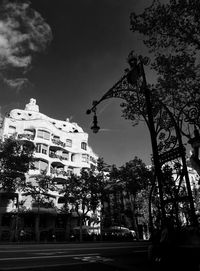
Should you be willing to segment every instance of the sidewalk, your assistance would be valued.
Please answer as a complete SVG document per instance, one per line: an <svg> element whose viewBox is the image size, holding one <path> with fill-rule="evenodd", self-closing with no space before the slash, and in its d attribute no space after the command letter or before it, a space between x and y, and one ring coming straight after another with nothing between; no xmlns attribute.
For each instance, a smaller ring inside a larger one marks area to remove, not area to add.
<svg viewBox="0 0 200 271"><path fill-rule="evenodd" d="M34 244L32 245L47 244L82 244L99 243L123 243L123 241L81 241L83 242L77 241L61 241L63 242L57 241L42 241L38 242L34 241L5 241L0 241L0 246L3 245L29 245ZM152 243L148 240L140 240L136 241L128 241L128 243L137 243L139 242L140 244L145 243L149 244Z"/></svg>

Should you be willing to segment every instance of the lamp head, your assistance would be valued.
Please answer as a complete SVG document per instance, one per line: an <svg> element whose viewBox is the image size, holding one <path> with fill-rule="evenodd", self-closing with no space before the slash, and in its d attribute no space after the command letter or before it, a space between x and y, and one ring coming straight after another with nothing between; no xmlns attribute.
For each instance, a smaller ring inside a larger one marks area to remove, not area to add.
<svg viewBox="0 0 200 271"><path fill-rule="evenodd" d="M94 133L98 133L98 132L100 128L98 125L96 113L93 118L93 124L91 128L91 129L93 132Z"/></svg>
<svg viewBox="0 0 200 271"><path fill-rule="evenodd" d="M89 108L86 112L86 114L91 114L91 110Z"/></svg>

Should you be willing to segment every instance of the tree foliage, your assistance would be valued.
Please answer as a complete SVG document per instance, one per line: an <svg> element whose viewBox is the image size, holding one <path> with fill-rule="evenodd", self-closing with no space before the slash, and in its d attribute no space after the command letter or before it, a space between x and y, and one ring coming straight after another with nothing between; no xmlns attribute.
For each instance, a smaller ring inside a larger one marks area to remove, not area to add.
<svg viewBox="0 0 200 271"><path fill-rule="evenodd" d="M54 184L53 185L53 180L51 176L47 175L45 171L43 172L41 172L41 174L36 176L34 180L30 181L27 182L25 188L24 186L24 191L26 195L30 195L32 198L33 202L37 204L38 208L42 207L51 208L51 207L54 208L55 206L52 199L53 197L52 192L56 190L56 188Z"/></svg>
<svg viewBox="0 0 200 271"><path fill-rule="evenodd" d="M117 214L116 220L115 218L113 223L121 223L125 226L132 227L136 232L136 236L139 237L138 226L138 217L142 218L144 223L147 223L149 217L148 208L149 188L151 187L153 175L151 169L148 169L143 161L139 158L136 155L133 159L126 163L122 166L118 168L114 165L110 170L110 192L115 200L115 205L113 210L113 214L109 215ZM119 220L119 216L124 218Z"/></svg>
<svg viewBox="0 0 200 271"><path fill-rule="evenodd" d="M33 157L34 146L31 142L25 141L27 142L22 142L11 137L0 142L0 161L1 165L0 178L0 184L2 189L6 191L13 192L11 191L15 192L17 188L22 188L25 184L25 173L27 173L29 169L32 165Z"/></svg>
<svg viewBox="0 0 200 271"><path fill-rule="evenodd" d="M199 91L200 81L200 66L199 61L200 39L200 24L199 20L200 2L197 0L171 0L167 3L163 4L158 0L154 0L151 6L145 9L143 13L139 14L132 12L130 16L131 31L135 33L137 32L142 35L144 44L147 46L152 57L152 61L151 68L155 70L157 74L157 82L149 87L151 94L153 114L156 116L161 105L158 101L162 101L171 110L179 124L180 128L184 129L183 124L185 120L185 109L193 103L200 104L200 95ZM140 93L135 94L129 93L128 102L122 104L124 115L125 117L134 121L139 120L139 115L145 117L145 111L144 100ZM195 124L199 126L199 118Z"/></svg>
<svg viewBox="0 0 200 271"><path fill-rule="evenodd" d="M65 188L60 193L64 193L65 204L68 208L69 209L73 209L76 211L77 215L85 219L89 211L92 211L96 209L99 203L99 185L96 178L95 177L92 172L89 172L82 170L80 176L74 175L70 176L70 178L66 180Z"/></svg>
<svg viewBox="0 0 200 271"><path fill-rule="evenodd" d="M141 14L131 13L130 18L131 31L142 35L143 42L151 55L151 67L157 74L156 83L148 86L150 92L152 109L156 133L159 154L169 151L176 147L183 145L179 141L193 138L194 126L200 129L200 94L199 90L200 82L200 64L199 60L200 46L200 23L199 19L200 3L198 0L171 0L163 2L158 0L154 0L150 6L144 10ZM170 181L170 171L169 169L168 183L163 183L164 195L168 201L172 196L174 204L170 204L174 213L174 208L178 209L175 203L175 200L178 200L177 189L175 185L170 188L170 183L174 184L173 177ZM129 119L134 120L138 113L134 107L134 102L123 104L124 111L124 116ZM180 191L181 197L185 194L183 186ZM178 137L180 131L185 138ZM142 109L141 114L146 111ZM163 174L167 175L167 170ZM166 208L170 207L169 203ZM136 101L140 101L140 97Z"/></svg>
<svg viewBox="0 0 200 271"><path fill-rule="evenodd" d="M200 5L198 0L170 0L169 3L162 4L159 0L154 0L149 8L146 8L142 14L138 15L132 12L130 17L131 23L131 29L133 32L137 31L144 35L144 43L150 48L155 51L161 48L169 48L176 49L178 52L189 48L200 49L200 36L199 19Z"/></svg>
<svg viewBox="0 0 200 271"><path fill-rule="evenodd" d="M40 240L40 220L41 208L46 208L48 211L48 208L53 208L55 212L56 211L54 201L54 197L52 193L56 188L55 187L53 183L53 179L48 175L47 176L46 171L42 171L40 175L37 175L34 180L30 181L27 182L24 188L24 195L27 196L31 196L32 203L32 207L35 207L35 237L37 242L41 241Z"/></svg>
<svg viewBox="0 0 200 271"><path fill-rule="evenodd" d="M120 166L119 175L119 179L125 182L126 189L131 193L135 195L136 194L143 189L145 189L150 183L150 172L143 161L139 158L136 156L134 159L126 163L121 168Z"/></svg>
<svg viewBox="0 0 200 271"><path fill-rule="evenodd" d="M59 192L63 195L64 199L64 204L63 208L70 211L75 212L79 218L80 232L80 241L82 241L82 228L85 223L86 220L89 220L89 212L94 214L95 211L98 207L100 203L100 196L99 187L100 187L97 179L94 175L93 172L89 172L84 170L82 170L80 176L72 174L66 181L65 187Z"/></svg>

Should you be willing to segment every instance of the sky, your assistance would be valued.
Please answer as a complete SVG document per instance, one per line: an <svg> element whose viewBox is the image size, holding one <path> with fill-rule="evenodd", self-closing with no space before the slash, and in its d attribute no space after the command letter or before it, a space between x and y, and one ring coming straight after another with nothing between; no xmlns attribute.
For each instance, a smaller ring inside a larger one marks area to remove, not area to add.
<svg viewBox="0 0 200 271"><path fill-rule="evenodd" d="M95 135L91 130L92 115L87 115L86 110L91 107L93 100L97 100L115 84L124 73L124 69L129 68L126 60L129 53L133 49L137 54L149 55L142 43L142 37L134 34L130 31L129 15L132 11L140 13L151 4L152 0L32 0L30 6L23 5L19 8L9 6L4 11L11 14L12 20L8 22L0 14L0 57L2 64L0 64L0 94L1 115L15 108L23 109L30 99L35 97L41 112L53 118L63 120L67 118L81 126L89 135L89 144L97 155L104 158L105 163L121 166L138 155L146 164L150 164L152 152L149 133L144 123L133 128L131 122L121 117L122 113L120 105L122 100L112 98L101 103L98 107L98 123L102 130ZM30 30L30 34L20 36L16 23L21 13L23 13L23 18L26 22L26 29ZM152 73L147 71L147 81L151 81ZM42 24L38 31L34 31L38 24ZM33 9L28 13L23 10ZM29 15L31 19L27 20Z"/></svg>

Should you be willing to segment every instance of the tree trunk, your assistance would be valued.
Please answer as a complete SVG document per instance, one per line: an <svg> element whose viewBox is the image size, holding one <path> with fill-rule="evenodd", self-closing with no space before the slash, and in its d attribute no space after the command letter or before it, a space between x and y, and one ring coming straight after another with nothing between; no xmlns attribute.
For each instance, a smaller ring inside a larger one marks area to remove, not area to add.
<svg viewBox="0 0 200 271"><path fill-rule="evenodd" d="M15 237L16 227L16 219L14 215L11 216L10 232L10 236L9 240L12 242L15 241Z"/></svg>
<svg viewBox="0 0 200 271"><path fill-rule="evenodd" d="M39 242L40 240L40 231L39 227L40 221L40 215L41 214L37 213L35 219L35 236L36 242Z"/></svg>
<svg viewBox="0 0 200 271"><path fill-rule="evenodd" d="M0 242L2 239L2 218L3 214L1 212L0 214Z"/></svg>
<svg viewBox="0 0 200 271"><path fill-rule="evenodd" d="M135 213L135 196L134 196L131 194L129 194L129 198L131 205L132 216L133 222L133 227L135 231L136 235L136 238L139 239L139 233L137 221Z"/></svg>
<svg viewBox="0 0 200 271"><path fill-rule="evenodd" d="M37 199L38 207L35 219L35 236L36 242L40 242L40 200L39 198Z"/></svg>
<svg viewBox="0 0 200 271"><path fill-rule="evenodd" d="M83 238L82 227L82 215L80 215L80 241L81 243Z"/></svg>
<svg viewBox="0 0 200 271"><path fill-rule="evenodd" d="M66 240L70 240L71 234L71 214L67 213L65 215L65 238Z"/></svg>
<svg viewBox="0 0 200 271"><path fill-rule="evenodd" d="M155 182L150 189L149 198L148 206L149 212L149 227L150 235L152 235L153 231L153 225L152 210L152 197L153 191L155 187Z"/></svg>
<svg viewBox="0 0 200 271"><path fill-rule="evenodd" d="M102 233L103 229L103 222L104 224L103 217L103 207L104 209L103 204L101 204L100 217L100 239L102 242L103 238L103 231Z"/></svg>

